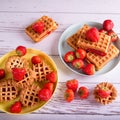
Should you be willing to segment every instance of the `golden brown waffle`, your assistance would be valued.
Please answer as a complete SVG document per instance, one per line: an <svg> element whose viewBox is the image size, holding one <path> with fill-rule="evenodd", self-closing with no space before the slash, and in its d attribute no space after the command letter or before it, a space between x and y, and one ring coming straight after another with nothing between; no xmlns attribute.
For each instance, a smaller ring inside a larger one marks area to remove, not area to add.
<svg viewBox="0 0 120 120"><path fill-rule="evenodd" d="M111 103L112 101L116 99L117 95L117 91L115 87L114 88L113 84L107 82L103 82L101 83L100 83L95 87L94 92L94 96L97 102L98 102L104 105ZM111 94L106 98L101 98L98 94L98 92L97 92L99 88L103 87L101 88L106 87L111 91Z"/></svg>
<svg viewBox="0 0 120 120"><path fill-rule="evenodd" d="M7 80L1 81L0 84L0 102L4 102L12 100L16 98L18 94L18 89L15 84L13 80L9 79Z"/></svg>
<svg viewBox="0 0 120 120"><path fill-rule="evenodd" d="M96 66L96 70L98 70L104 67L108 62L114 58L119 54L119 51L112 43L109 47L109 49L107 55L103 56L96 55L90 52L88 52L86 57L87 61L91 62L92 63Z"/></svg>
<svg viewBox="0 0 120 120"><path fill-rule="evenodd" d="M16 82L17 87L24 88L24 87L32 85L34 81L34 79L36 76L35 72L30 69L27 69L26 73L23 80L21 80L18 82Z"/></svg>
<svg viewBox="0 0 120 120"><path fill-rule="evenodd" d="M38 64L34 64L36 65L33 64L33 70L35 72L36 76L35 80L38 81L42 81L46 80L46 75L51 72L52 72L52 68L51 70L50 66L43 62L42 62Z"/></svg>
<svg viewBox="0 0 120 120"><path fill-rule="evenodd" d="M39 102L38 93L40 89L40 87L33 84L32 86L28 86L23 89L22 90L20 93L20 100L22 104L22 105L27 107L28 106L32 106L38 103Z"/></svg>
<svg viewBox="0 0 120 120"><path fill-rule="evenodd" d="M57 29L58 25L53 19L48 17L49 16L42 16L42 17L30 25L25 29L25 31L28 35L34 42L38 42L42 40L42 39L46 37L55 30ZM32 25L37 22L40 21L44 23L44 28L42 33L38 33L36 32L32 29Z"/></svg>
<svg viewBox="0 0 120 120"><path fill-rule="evenodd" d="M100 32L99 34L99 38L98 42L93 42L89 41L86 37L86 33L90 28L90 26L86 25L85 25L81 28L79 36L79 39L76 44L77 46L82 48L88 51L91 51L96 53L97 52L98 53L99 52L103 55L105 55L107 52L110 44L111 38L110 40L110 36L109 36L104 33Z"/></svg>
<svg viewBox="0 0 120 120"><path fill-rule="evenodd" d="M7 61L5 65L5 69L9 72L13 71L12 70L12 68L17 67L23 68L21 67L26 68L28 68L28 63L25 58L17 56L13 55L15 56L10 56Z"/></svg>

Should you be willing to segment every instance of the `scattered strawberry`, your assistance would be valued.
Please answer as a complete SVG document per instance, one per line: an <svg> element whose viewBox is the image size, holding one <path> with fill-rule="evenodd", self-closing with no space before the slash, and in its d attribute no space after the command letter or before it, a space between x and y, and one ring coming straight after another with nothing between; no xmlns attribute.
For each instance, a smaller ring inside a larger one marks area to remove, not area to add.
<svg viewBox="0 0 120 120"><path fill-rule="evenodd" d="M106 87L101 87L103 88L99 88L97 92L100 97L102 98L106 98L110 95L111 91Z"/></svg>
<svg viewBox="0 0 120 120"><path fill-rule="evenodd" d="M108 34L111 38L111 42L113 42L117 40L118 38L117 34L112 30L108 31Z"/></svg>
<svg viewBox="0 0 120 120"><path fill-rule="evenodd" d="M31 58L31 62L34 64L42 63L40 62L42 61L41 58L39 56L34 56Z"/></svg>
<svg viewBox="0 0 120 120"><path fill-rule="evenodd" d="M75 59L72 61L72 66L77 69L80 69L84 67L84 63L83 60L82 60L79 58Z"/></svg>
<svg viewBox="0 0 120 120"><path fill-rule="evenodd" d="M67 89L64 94L64 97L67 102L71 102L74 98L74 93L72 89Z"/></svg>
<svg viewBox="0 0 120 120"><path fill-rule="evenodd" d="M114 25L113 21L108 19L104 21L103 24L103 29L108 31L113 29Z"/></svg>
<svg viewBox="0 0 120 120"><path fill-rule="evenodd" d="M91 63L87 64L85 67L84 66L82 70L85 74L89 75L93 75L95 72L95 66L92 64Z"/></svg>
<svg viewBox="0 0 120 120"><path fill-rule="evenodd" d="M46 79L53 83L55 83L57 79L57 72L55 71L53 71L51 72L46 75Z"/></svg>
<svg viewBox="0 0 120 120"><path fill-rule="evenodd" d="M89 95L89 90L85 87L83 86L79 88L78 93L79 97L82 99L86 99Z"/></svg>
<svg viewBox="0 0 120 120"><path fill-rule="evenodd" d="M43 101L48 101L51 97L52 93L51 90L47 89L48 88L45 88L41 89L38 93L38 98Z"/></svg>
<svg viewBox="0 0 120 120"><path fill-rule="evenodd" d="M22 105L21 102L18 101L14 103L10 108L10 112L13 113L20 113L22 109Z"/></svg>
<svg viewBox="0 0 120 120"><path fill-rule="evenodd" d="M91 41L94 42L98 42L99 38L99 32L97 28L95 27L93 27L89 29L86 33L86 38Z"/></svg>
<svg viewBox="0 0 120 120"><path fill-rule="evenodd" d="M65 63L66 62L72 62L75 58L75 53L72 51L67 52L64 56Z"/></svg>
<svg viewBox="0 0 120 120"><path fill-rule="evenodd" d="M53 92L54 86L54 84L50 82L49 82L45 84L44 87L45 88L49 89L52 93Z"/></svg>
<svg viewBox="0 0 120 120"><path fill-rule="evenodd" d="M68 89L72 89L74 93L75 91L76 93L76 91L78 87L78 80L74 79L70 80L69 79L66 83L66 85Z"/></svg>
<svg viewBox="0 0 120 120"><path fill-rule="evenodd" d="M84 59L86 56L86 51L83 49L80 48L76 50L75 53L76 57L82 59Z"/></svg>
<svg viewBox="0 0 120 120"><path fill-rule="evenodd" d="M1 68L0 71L0 79L3 79L5 76L5 70Z"/></svg>
<svg viewBox="0 0 120 120"><path fill-rule="evenodd" d="M23 79L25 74L26 74L26 72L25 68L12 68L13 79L17 81L19 81Z"/></svg>
<svg viewBox="0 0 120 120"><path fill-rule="evenodd" d="M44 23L40 21L38 22L37 22L34 24L33 24L32 28L35 32L40 33L42 33L44 29Z"/></svg>
<svg viewBox="0 0 120 120"><path fill-rule="evenodd" d="M18 46L16 49L16 54L17 52L18 56L24 56L25 55L27 51L26 47L22 46Z"/></svg>

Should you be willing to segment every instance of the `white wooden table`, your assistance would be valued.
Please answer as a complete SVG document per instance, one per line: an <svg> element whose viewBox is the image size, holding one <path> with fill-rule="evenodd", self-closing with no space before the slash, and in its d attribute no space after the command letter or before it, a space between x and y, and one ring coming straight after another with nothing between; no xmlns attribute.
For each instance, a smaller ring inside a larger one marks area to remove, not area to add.
<svg viewBox="0 0 120 120"><path fill-rule="evenodd" d="M42 120L55 119L59 120L64 119L68 120L73 119L79 120L78 119L84 120L88 119L90 120L97 119L97 120L101 119L106 120L108 119L113 120L120 119L120 80L119 76L120 72L120 64L116 65L118 66L107 74L95 77L84 77L74 73L64 66L59 57L58 50L58 45L59 39L62 34L66 28L73 24L86 21L91 21L102 22L106 19L112 19L115 24L115 31L120 34L120 0L97 0L93 1L89 0L35 0L1 0L0 3L0 57L6 53L14 49L19 45L23 45L29 48L32 48L40 50L46 53L52 57L56 64L58 68L59 76L59 81L57 89L53 97L49 103L42 108L30 114L22 115L19 116L9 115L0 111L0 120L17 120L24 120L22 119L29 120ZM40 42L36 43L32 42L30 38L25 34L25 27L30 24L34 21L43 15L47 15L51 17L58 22L59 26L57 30L49 36ZM96 103L92 94L93 89L96 85L103 81L108 81L114 84L118 91L118 96L116 100L111 104L104 106ZM65 89L65 83L67 80L75 78L79 80L79 85L84 85L88 87L90 91L90 95L88 99L84 100L81 100L77 97L73 102L69 103L65 102L63 96Z"/></svg>

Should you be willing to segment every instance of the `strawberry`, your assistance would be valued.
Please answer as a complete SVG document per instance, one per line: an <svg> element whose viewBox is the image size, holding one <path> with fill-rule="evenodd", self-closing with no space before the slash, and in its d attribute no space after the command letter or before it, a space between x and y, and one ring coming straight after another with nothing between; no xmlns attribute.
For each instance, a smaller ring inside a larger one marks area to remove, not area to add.
<svg viewBox="0 0 120 120"><path fill-rule="evenodd" d="M81 86L78 91L78 94L81 99L86 99L89 95L89 91L86 87L82 86Z"/></svg>
<svg viewBox="0 0 120 120"><path fill-rule="evenodd" d="M67 102L71 102L74 98L74 93L72 89L67 89L64 94L64 97Z"/></svg>
<svg viewBox="0 0 120 120"><path fill-rule="evenodd" d="M75 53L72 51L68 51L64 56L65 63L66 62L72 62L75 58Z"/></svg>
<svg viewBox="0 0 120 120"><path fill-rule="evenodd" d="M0 79L3 79L5 76L5 70L1 68L0 71Z"/></svg>
<svg viewBox="0 0 120 120"><path fill-rule="evenodd" d="M111 91L106 87L102 87L100 88L99 88L97 92L98 94L101 98L107 98L111 93Z"/></svg>
<svg viewBox="0 0 120 120"><path fill-rule="evenodd" d="M103 29L99 29L99 32L107 34L107 31L102 28Z"/></svg>
<svg viewBox="0 0 120 120"><path fill-rule="evenodd" d="M92 64L91 63L87 64L85 67L84 66L82 70L85 74L89 75L93 75L95 72L95 66Z"/></svg>
<svg viewBox="0 0 120 120"><path fill-rule="evenodd" d="M25 74L26 74L26 72L25 68L12 68L12 72L13 78L14 80L19 81L23 79Z"/></svg>
<svg viewBox="0 0 120 120"><path fill-rule="evenodd" d="M113 42L117 40L118 38L117 34L112 30L108 31L108 34L111 38L111 42Z"/></svg>
<svg viewBox="0 0 120 120"><path fill-rule="evenodd" d="M16 49L16 54L17 52L18 56L24 56L25 55L27 51L26 47L22 46L18 46Z"/></svg>
<svg viewBox="0 0 120 120"><path fill-rule="evenodd" d="M76 91L78 87L78 80L74 79L70 80L69 79L66 83L66 85L68 89L72 89L74 93L75 91L76 93Z"/></svg>
<svg viewBox="0 0 120 120"><path fill-rule="evenodd" d="M52 93L53 92L54 86L54 84L50 82L49 82L45 84L44 87L45 88L49 89Z"/></svg>
<svg viewBox="0 0 120 120"><path fill-rule="evenodd" d="M84 67L84 63L83 60L82 60L79 58L76 59L72 61L72 66L77 69L83 68Z"/></svg>
<svg viewBox="0 0 120 120"><path fill-rule="evenodd" d="M48 101L51 97L52 93L50 89L45 88L41 89L38 93L38 98L43 101Z"/></svg>
<svg viewBox="0 0 120 120"><path fill-rule="evenodd" d="M82 59L84 59L86 56L86 51L83 49L80 48L76 50L75 53L76 57Z"/></svg>
<svg viewBox="0 0 120 120"><path fill-rule="evenodd" d="M21 102L18 101L14 103L10 108L10 112L13 113L20 113L22 109L22 105Z"/></svg>
<svg viewBox="0 0 120 120"><path fill-rule="evenodd" d="M99 32L97 28L95 27L93 27L89 29L86 33L86 38L91 41L94 42L98 42L99 38Z"/></svg>
<svg viewBox="0 0 120 120"><path fill-rule="evenodd" d="M51 72L46 75L46 79L53 83L55 83L57 79L57 72L55 71L53 71Z"/></svg>
<svg viewBox="0 0 120 120"><path fill-rule="evenodd" d="M107 31L112 30L114 26L114 24L112 20L108 19L104 21L103 24L103 29Z"/></svg>
<svg viewBox="0 0 120 120"><path fill-rule="evenodd" d="M40 21L38 22L36 22L36 23L32 25L32 29L36 32L38 33L42 33L44 29L44 23Z"/></svg>
<svg viewBox="0 0 120 120"><path fill-rule="evenodd" d="M41 58L39 56L34 56L31 58L31 62L34 64L42 63L40 62L42 61Z"/></svg>

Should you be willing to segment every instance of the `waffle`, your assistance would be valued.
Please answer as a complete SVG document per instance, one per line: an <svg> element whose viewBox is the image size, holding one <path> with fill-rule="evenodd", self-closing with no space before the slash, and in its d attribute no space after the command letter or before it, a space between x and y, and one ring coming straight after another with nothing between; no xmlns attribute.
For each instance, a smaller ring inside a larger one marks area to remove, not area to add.
<svg viewBox="0 0 120 120"><path fill-rule="evenodd" d="M91 28L87 25L85 25L81 28L79 36L79 39L76 44L77 46L86 50L89 51L93 52L102 56L106 55L110 44L111 39L110 36L109 36L104 33L100 32L99 34L99 38L98 42L94 42L90 41L86 38L86 32Z"/></svg>
<svg viewBox="0 0 120 120"><path fill-rule="evenodd" d="M55 30L57 29L58 25L53 19L48 17L49 16L42 16L42 17L30 25L25 29L25 31L30 38L35 42L38 42L42 40L42 39L46 37ZM32 29L32 25L37 22L40 21L44 23L44 28L42 33L37 33Z"/></svg>
<svg viewBox="0 0 120 120"><path fill-rule="evenodd" d="M20 93L20 100L23 106L27 107L28 106L32 106L38 103L39 102L38 93L40 89L39 86L37 86L33 84L32 86L28 86L23 89L22 90Z"/></svg>
<svg viewBox="0 0 120 120"><path fill-rule="evenodd" d="M88 52L86 57L87 61L91 62L92 63L96 66L96 70L98 70L104 67L108 62L114 58L119 54L119 50L112 44L111 44L108 51L107 55L103 56L96 55L90 52Z"/></svg>
<svg viewBox="0 0 120 120"><path fill-rule="evenodd" d="M17 56L13 55L15 56L10 56L7 61L5 65L5 67L8 72L11 72L12 70L12 68L17 67L22 67L20 68L24 67L22 68L28 68L28 63L25 58Z"/></svg>
<svg viewBox="0 0 120 120"><path fill-rule="evenodd" d="M43 62L42 62L38 64L34 64L36 65L33 64L33 70L35 72L36 76L35 80L40 82L41 81L47 80L46 79L46 75L51 72L52 72L51 68L49 67L51 66L49 66Z"/></svg>
<svg viewBox="0 0 120 120"><path fill-rule="evenodd" d="M18 82L16 82L17 87L21 88L25 88L24 87L32 85L34 81L34 79L36 76L35 77L35 72L30 69L27 69L26 73L23 80L21 80Z"/></svg>
<svg viewBox="0 0 120 120"><path fill-rule="evenodd" d="M15 85L14 81L10 79L2 81L0 83L0 102L4 102L12 100L16 98L18 94L18 89Z"/></svg>
<svg viewBox="0 0 120 120"><path fill-rule="evenodd" d="M106 82L101 82L103 83L100 83L95 87L94 92L94 96L97 102L98 102L104 105L111 103L112 101L116 99L117 95L117 91L115 87L110 83ZM106 98L101 98L98 94L97 92L99 88L101 88L102 87L107 87L111 92L111 94Z"/></svg>

